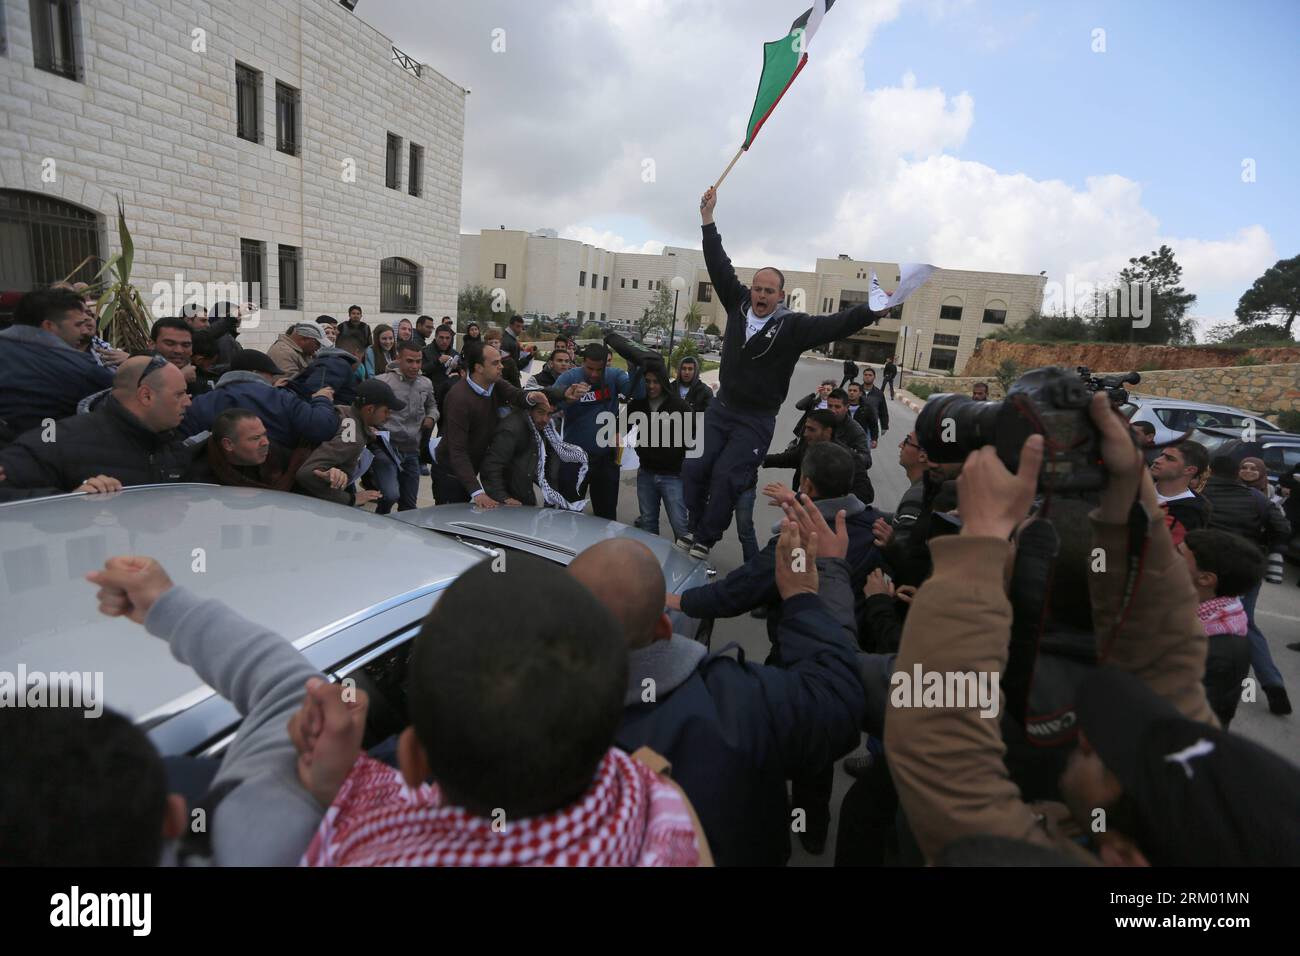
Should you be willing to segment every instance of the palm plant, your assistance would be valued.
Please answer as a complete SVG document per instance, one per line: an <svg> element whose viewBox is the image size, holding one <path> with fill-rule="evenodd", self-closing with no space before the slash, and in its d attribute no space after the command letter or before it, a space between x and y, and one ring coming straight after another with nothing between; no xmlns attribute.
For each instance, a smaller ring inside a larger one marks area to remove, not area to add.
<svg viewBox="0 0 1300 956"><path fill-rule="evenodd" d="M152 317L139 292L130 280L134 256L133 240L127 227L123 205L119 196L118 203L118 226L121 251L111 256L87 286L85 293L96 297L99 320L98 335L109 342L114 348L129 352L148 350ZM74 269L63 282L68 284L74 275L95 257L88 257Z"/></svg>

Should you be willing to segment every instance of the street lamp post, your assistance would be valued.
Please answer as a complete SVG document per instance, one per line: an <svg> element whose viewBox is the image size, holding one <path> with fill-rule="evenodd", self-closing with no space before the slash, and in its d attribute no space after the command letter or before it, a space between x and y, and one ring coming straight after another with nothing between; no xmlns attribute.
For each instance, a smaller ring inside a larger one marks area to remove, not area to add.
<svg viewBox="0 0 1300 956"><path fill-rule="evenodd" d="M670 330L670 338L667 356L671 357L673 352L677 317L678 303L680 293L686 286L685 280L680 276L674 276L671 281L671 285L674 291L674 306L672 320L672 326Z"/></svg>

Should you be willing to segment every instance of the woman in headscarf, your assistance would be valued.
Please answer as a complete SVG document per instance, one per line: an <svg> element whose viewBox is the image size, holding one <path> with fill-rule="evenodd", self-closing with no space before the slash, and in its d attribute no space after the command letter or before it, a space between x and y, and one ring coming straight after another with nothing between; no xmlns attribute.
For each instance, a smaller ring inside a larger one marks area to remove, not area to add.
<svg viewBox="0 0 1300 956"><path fill-rule="evenodd" d="M1261 459L1254 457L1245 457L1240 461L1238 478L1242 483L1259 491L1271 500L1275 501L1279 500L1271 491L1268 480L1267 467Z"/></svg>
<svg viewBox="0 0 1300 956"><path fill-rule="evenodd" d="M396 362L396 335L392 327L386 324L375 325L373 336L373 344L365 350L365 379L386 372L390 363Z"/></svg>

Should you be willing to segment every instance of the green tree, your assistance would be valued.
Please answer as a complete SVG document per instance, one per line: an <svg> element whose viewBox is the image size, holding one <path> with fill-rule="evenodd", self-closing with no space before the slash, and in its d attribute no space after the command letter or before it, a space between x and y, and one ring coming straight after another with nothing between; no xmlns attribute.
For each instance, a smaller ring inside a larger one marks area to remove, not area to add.
<svg viewBox="0 0 1300 956"><path fill-rule="evenodd" d="M709 335L718 336L722 334L720 329L715 322L711 322L705 327L704 332Z"/></svg>
<svg viewBox="0 0 1300 956"><path fill-rule="evenodd" d="M459 327L464 328L468 322L475 322L485 330L488 325L495 325L504 327L516 312L504 295L496 298L492 291L480 285L475 285L462 290L458 296L457 315Z"/></svg>
<svg viewBox="0 0 1300 956"><path fill-rule="evenodd" d="M1296 345L1295 340L1283 327L1269 323L1256 325L1243 325L1236 323L1224 323L1212 327L1206 334L1207 343L1228 345L1271 346L1281 346Z"/></svg>
<svg viewBox="0 0 1300 956"><path fill-rule="evenodd" d="M694 332L699 329L704 317L704 314L698 303L693 303L683 316L684 328L689 332Z"/></svg>
<svg viewBox="0 0 1300 956"><path fill-rule="evenodd" d="M598 324L590 323L583 326L577 337L581 339L592 339L601 340L603 337L603 330Z"/></svg>
<svg viewBox="0 0 1300 956"><path fill-rule="evenodd" d="M644 309L642 314L635 324L638 337L643 339L646 334L653 330L660 330L666 333L672 323L673 313L672 292L666 283L661 282L657 292L650 305Z"/></svg>
<svg viewBox="0 0 1300 956"><path fill-rule="evenodd" d="M1092 323L1095 340L1107 342L1136 342L1148 344L1187 344L1195 341L1193 324L1186 313L1197 298L1181 286L1182 268L1175 260L1173 251L1166 244L1149 254L1129 259L1129 266L1121 271L1118 278L1124 289L1140 290L1140 295L1128 295L1128 314L1115 314L1126 310L1101 307L1102 313ZM1138 321L1146 321L1141 329L1134 324ZM1138 316L1139 307L1146 313L1142 318ZM1122 304L1124 300L1120 296L1117 303Z"/></svg>
<svg viewBox="0 0 1300 956"><path fill-rule="evenodd" d="M674 372L682 360L688 355L694 356L698 359L699 354L696 342L692 339L688 337L683 337L676 345L668 359L668 363L670 372Z"/></svg>
<svg viewBox="0 0 1300 956"><path fill-rule="evenodd" d="M1290 259L1279 260L1254 282L1252 286L1240 299L1235 313L1239 322L1247 325L1262 321L1283 320L1282 327L1288 339L1292 337L1292 325L1300 309L1300 254Z"/></svg>
<svg viewBox="0 0 1300 956"><path fill-rule="evenodd" d="M996 340L1015 342L1084 342L1090 340L1093 331L1086 318L1080 315L1062 314L1054 314L1044 315L1034 312L1022 324L1003 328L989 337Z"/></svg>

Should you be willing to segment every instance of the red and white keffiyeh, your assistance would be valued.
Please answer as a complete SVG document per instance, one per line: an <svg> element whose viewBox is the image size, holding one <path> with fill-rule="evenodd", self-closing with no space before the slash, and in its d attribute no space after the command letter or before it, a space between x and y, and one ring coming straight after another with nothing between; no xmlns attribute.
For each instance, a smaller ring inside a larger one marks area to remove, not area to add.
<svg viewBox="0 0 1300 956"><path fill-rule="evenodd" d="M592 785L578 802L554 814L495 823L492 818L475 816L458 807L445 804L437 784L408 788L397 770L362 754L324 817L300 864L307 866L697 866L700 857L689 807L677 788L620 750L610 749L601 762Z"/></svg>
<svg viewBox="0 0 1300 956"><path fill-rule="evenodd" d="M1248 629L1248 618L1243 605L1238 597L1217 597L1201 603L1198 608L1198 615L1203 624L1207 635L1215 635L1224 634L1246 637Z"/></svg>

